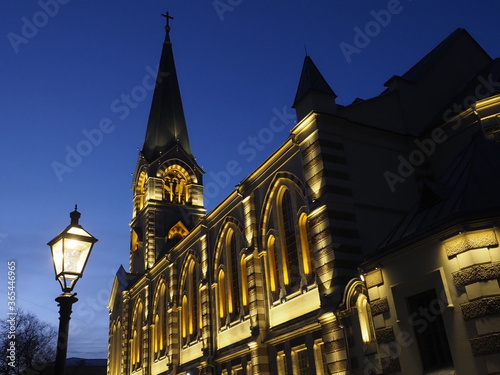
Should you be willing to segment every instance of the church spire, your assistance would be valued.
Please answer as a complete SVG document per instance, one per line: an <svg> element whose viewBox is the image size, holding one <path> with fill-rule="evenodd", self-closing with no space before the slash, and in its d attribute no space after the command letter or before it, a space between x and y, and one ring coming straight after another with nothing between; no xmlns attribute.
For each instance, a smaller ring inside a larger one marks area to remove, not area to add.
<svg viewBox="0 0 500 375"><path fill-rule="evenodd" d="M157 83L154 91L148 124L142 153L148 162L152 162L162 154L175 146L180 146L188 155L192 156L184 114L178 81L174 61L172 46L169 35L170 29L169 21L174 18L167 13L163 15L166 19L166 24L165 29L166 33L157 76Z"/></svg>

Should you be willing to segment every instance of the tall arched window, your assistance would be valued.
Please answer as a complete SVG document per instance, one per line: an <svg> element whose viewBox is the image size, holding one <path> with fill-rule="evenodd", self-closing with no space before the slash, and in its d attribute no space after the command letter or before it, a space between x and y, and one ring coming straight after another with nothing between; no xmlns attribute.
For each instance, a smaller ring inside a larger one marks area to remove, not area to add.
<svg viewBox="0 0 500 375"><path fill-rule="evenodd" d="M275 302L286 296L294 295L301 291L307 292L306 286L314 284L315 274L310 237L307 211L307 203L305 197L304 190L300 185L299 179L288 173L283 172L268 192L265 202L261 225L262 238L267 242L261 244L267 249L268 275L268 291L271 302Z"/></svg>
<svg viewBox="0 0 500 375"><path fill-rule="evenodd" d="M283 189L281 197L281 215L280 219L281 255L283 271L283 280L288 292L297 290L300 284L300 265L298 255L295 231L296 216L293 210L289 189Z"/></svg>
<svg viewBox="0 0 500 375"><path fill-rule="evenodd" d="M121 344L122 340L122 329L120 321L117 321L113 326L111 338L110 359L109 358L110 368L110 375L120 375L121 362L122 350Z"/></svg>
<svg viewBox="0 0 500 375"><path fill-rule="evenodd" d="M153 340L153 344L154 358L157 359L165 355L166 351L167 332L166 329L166 285L162 281L158 289L154 306L154 321Z"/></svg>
<svg viewBox="0 0 500 375"><path fill-rule="evenodd" d="M279 299L279 270L277 261L276 246L276 242L275 237L271 235L268 240L268 253L269 275L269 283L272 299L274 301Z"/></svg>
<svg viewBox="0 0 500 375"><path fill-rule="evenodd" d="M181 309L181 329L183 340L183 344L186 345L196 340L198 336L199 323L201 320L199 305L199 290L197 282L198 278L198 274L197 265L194 259L190 259L188 263L183 282L182 300Z"/></svg>
<svg viewBox="0 0 500 375"><path fill-rule="evenodd" d="M241 258L240 264L241 274L241 284L242 304L243 312L246 316L249 312L249 291L248 287L247 268L247 262L245 257L244 254Z"/></svg>
<svg viewBox="0 0 500 375"><path fill-rule="evenodd" d="M135 312L133 318L133 322L132 326L130 351L131 355L131 366L133 371L140 369L142 364L142 332L143 310L143 306L140 301L136 306Z"/></svg>
<svg viewBox="0 0 500 375"><path fill-rule="evenodd" d="M227 265L228 275L230 281L228 285L228 312L230 315L232 321L239 316L240 308L240 290L238 266L238 250L236 246L236 241L235 234L233 230L229 230L227 235L226 242Z"/></svg>
<svg viewBox="0 0 500 375"><path fill-rule="evenodd" d="M300 239L301 247L301 253L303 272L305 276L307 284L310 284L314 282L314 271L309 232L310 232L308 218L307 214L303 213L300 215L299 222Z"/></svg>
<svg viewBox="0 0 500 375"><path fill-rule="evenodd" d="M227 314L226 307L226 285L225 274L223 269L219 269L218 280L218 287L219 297L218 295L219 303L219 314L220 322L221 326L225 325L226 321Z"/></svg>
<svg viewBox="0 0 500 375"><path fill-rule="evenodd" d="M235 224L230 224L222 230L222 234L219 242L217 264L219 268L218 275L218 290L220 326L222 327L240 319L242 312L245 314L245 308L242 304L242 282L243 272L246 272L246 267L241 269L240 254L242 247L242 239L239 228Z"/></svg>

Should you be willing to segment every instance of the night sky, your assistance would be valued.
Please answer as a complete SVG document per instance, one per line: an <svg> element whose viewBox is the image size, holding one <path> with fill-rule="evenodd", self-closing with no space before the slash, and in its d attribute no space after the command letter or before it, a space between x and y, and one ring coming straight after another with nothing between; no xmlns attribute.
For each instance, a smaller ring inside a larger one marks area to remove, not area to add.
<svg viewBox="0 0 500 375"><path fill-rule="evenodd" d="M69 212L78 204L82 226L98 239L83 278L76 285L79 301L73 307L68 357L105 358L107 351L108 315L106 308L114 275L121 264L128 270L129 231L132 209L131 183L139 149L143 144L152 93L152 85L162 46L165 20L160 14L169 11L173 18L171 36L193 155L205 171L206 207L211 210L243 179L284 141L295 123L292 106L306 49L338 97L337 102L346 106L356 98L369 98L382 93L386 81L394 75L401 75L457 28L465 28L492 57L500 57L500 33L497 27L500 4L497 0L472 1L430 0L349 1L303 0L273 1L227 0L207 1L28 0L1 2L0 45L0 126L1 213L0 218L0 314L7 314L7 262L16 261L17 306L36 313L41 319L56 326L58 322L58 309L54 299L62 292L54 277L48 242L69 224Z"/></svg>

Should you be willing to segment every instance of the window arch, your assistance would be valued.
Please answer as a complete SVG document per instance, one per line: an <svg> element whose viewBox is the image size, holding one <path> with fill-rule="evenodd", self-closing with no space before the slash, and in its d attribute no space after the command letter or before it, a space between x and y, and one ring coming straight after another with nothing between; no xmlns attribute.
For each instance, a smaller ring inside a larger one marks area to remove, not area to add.
<svg viewBox="0 0 500 375"><path fill-rule="evenodd" d="M356 299L356 305L360 327L362 340L365 347L369 344L374 340L373 327L371 317L370 305L369 305L367 297L361 292Z"/></svg>
<svg viewBox="0 0 500 375"><path fill-rule="evenodd" d="M343 301L347 311L352 312L352 316L353 322L357 320L357 326L359 326L359 331L357 331L356 335L360 336L363 347L363 351L367 349L371 343L375 341L375 334L369 300L368 300L366 287L362 281L358 279L352 279L346 287Z"/></svg>
<svg viewBox="0 0 500 375"><path fill-rule="evenodd" d="M154 305L154 322L153 335L152 339L153 345L154 359L158 359L166 354L167 340L166 304L167 300L166 291L166 287L164 282L162 281L158 287Z"/></svg>
<svg viewBox="0 0 500 375"><path fill-rule="evenodd" d="M142 333L143 311L143 306L142 302L138 302L133 316L133 321L131 329L130 357L132 371L135 371L141 368L142 362Z"/></svg>
<svg viewBox="0 0 500 375"><path fill-rule="evenodd" d="M268 291L271 301L276 301L288 295L307 290L307 286L314 284L315 280L314 264L312 258L307 210L307 204L300 180L289 173L280 172L275 182L269 191L266 198L263 211L261 228L263 247L267 249L268 277Z"/></svg>
<svg viewBox="0 0 500 375"><path fill-rule="evenodd" d="M199 307L200 300L199 289L199 284L195 281L199 280L198 269L197 263L192 257L187 263L183 278L181 298L181 329L183 344L186 345L197 340L198 336L198 332L201 327L201 310Z"/></svg>

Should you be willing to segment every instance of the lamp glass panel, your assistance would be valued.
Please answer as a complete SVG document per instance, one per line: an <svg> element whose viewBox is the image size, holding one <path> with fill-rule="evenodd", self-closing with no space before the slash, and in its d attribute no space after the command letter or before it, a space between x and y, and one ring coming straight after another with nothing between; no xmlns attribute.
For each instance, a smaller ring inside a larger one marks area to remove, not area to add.
<svg viewBox="0 0 500 375"><path fill-rule="evenodd" d="M63 239L61 238L55 242L52 246L52 253L54 265L55 267L56 275L60 274L63 270Z"/></svg>
<svg viewBox="0 0 500 375"><path fill-rule="evenodd" d="M74 227L69 228L67 232L68 233L86 237L91 238L92 236L82 228L76 227L72 226Z"/></svg>
<svg viewBox="0 0 500 375"><path fill-rule="evenodd" d="M91 248L92 243L80 241L72 239L65 239L64 244L64 273L68 272L81 274Z"/></svg>

